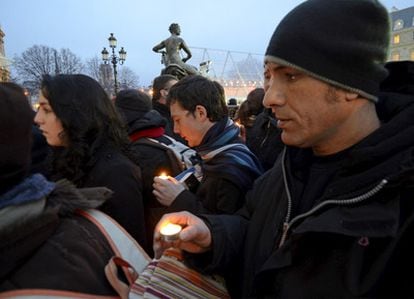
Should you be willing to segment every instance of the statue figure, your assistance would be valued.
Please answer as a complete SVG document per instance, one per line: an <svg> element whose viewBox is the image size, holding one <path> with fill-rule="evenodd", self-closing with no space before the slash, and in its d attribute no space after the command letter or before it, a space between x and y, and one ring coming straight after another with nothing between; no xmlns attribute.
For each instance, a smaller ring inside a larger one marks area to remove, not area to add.
<svg viewBox="0 0 414 299"><path fill-rule="evenodd" d="M163 62L165 66L164 73L168 73L167 68L172 65L175 65L183 69L186 73L191 75L195 74L199 74L196 68L186 63L192 56L191 52L184 40L180 36L181 30L179 24L173 23L169 26L169 30L172 35L158 44L159 45L154 46L152 50L157 53L163 53ZM180 51L182 50L186 53L186 57L181 58ZM174 73L170 74L178 75ZM165 51L162 50L165 49Z"/></svg>

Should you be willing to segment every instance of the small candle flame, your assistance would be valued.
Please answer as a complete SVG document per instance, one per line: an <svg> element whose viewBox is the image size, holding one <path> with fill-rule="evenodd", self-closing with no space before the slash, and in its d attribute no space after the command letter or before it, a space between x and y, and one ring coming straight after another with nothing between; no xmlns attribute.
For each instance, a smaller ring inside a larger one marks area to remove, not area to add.
<svg viewBox="0 0 414 299"><path fill-rule="evenodd" d="M178 234L182 229L182 227L181 226L176 224L169 223L160 228L160 233L165 236L170 236Z"/></svg>
<svg viewBox="0 0 414 299"><path fill-rule="evenodd" d="M158 176L160 179L164 179L164 180L168 179L168 175L164 172L163 172Z"/></svg>

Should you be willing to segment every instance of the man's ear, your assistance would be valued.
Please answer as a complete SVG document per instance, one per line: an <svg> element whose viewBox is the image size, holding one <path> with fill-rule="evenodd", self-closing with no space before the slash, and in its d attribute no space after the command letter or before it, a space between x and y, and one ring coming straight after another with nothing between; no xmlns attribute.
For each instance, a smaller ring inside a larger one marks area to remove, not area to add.
<svg viewBox="0 0 414 299"><path fill-rule="evenodd" d="M348 101L351 101L357 99L359 96L359 94L349 91L344 91L345 95L345 99Z"/></svg>
<svg viewBox="0 0 414 299"><path fill-rule="evenodd" d="M160 93L163 98L166 98L168 94L168 91L164 90L166 89L162 89L161 88Z"/></svg>
<svg viewBox="0 0 414 299"><path fill-rule="evenodd" d="M205 107L201 105L197 105L195 109L195 115L201 119L201 120L208 119L207 115L207 111Z"/></svg>

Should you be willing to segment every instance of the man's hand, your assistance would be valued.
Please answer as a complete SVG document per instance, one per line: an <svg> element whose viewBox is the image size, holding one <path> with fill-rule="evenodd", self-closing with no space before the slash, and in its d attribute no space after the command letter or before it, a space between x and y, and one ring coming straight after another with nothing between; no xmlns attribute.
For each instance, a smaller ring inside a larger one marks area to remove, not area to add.
<svg viewBox="0 0 414 299"><path fill-rule="evenodd" d="M154 177L153 189L154 187L153 193L157 199L162 205L166 206L170 206L175 199L181 192L185 190L185 187L178 181L173 177L168 176L167 179L158 177Z"/></svg>
<svg viewBox="0 0 414 299"><path fill-rule="evenodd" d="M174 247L193 253L201 253L210 249L211 243L211 233L207 225L199 218L188 212L180 212L178 213L167 214L163 216L156 226L154 233L154 240L153 247L155 255L155 258L160 258L165 249L172 247ZM160 232L161 227L169 223L178 224L182 226L182 230L179 234L179 238L177 241L167 242L162 239Z"/></svg>

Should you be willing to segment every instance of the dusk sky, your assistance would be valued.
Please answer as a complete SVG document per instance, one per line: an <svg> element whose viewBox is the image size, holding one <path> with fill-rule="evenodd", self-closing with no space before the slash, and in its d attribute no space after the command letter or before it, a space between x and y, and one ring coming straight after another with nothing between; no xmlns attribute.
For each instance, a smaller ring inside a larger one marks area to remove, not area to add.
<svg viewBox="0 0 414 299"><path fill-rule="evenodd" d="M97 56L101 57L100 52L104 46L108 48L108 37L112 31L118 40L118 51L122 45L128 53L125 65L132 69L140 78L140 85L150 85L153 78L159 74L161 67L160 56L152 51L152 47L169 36L168 28L171 23L179 23L182 31L181 35L190 47L237 51L255 54L263 54L270 37L276 26L286 13L303 0L261 0L255 1L233 0L210 0L206 1L188 0L180 1L150 0L0 0L0 25L5 34L5 46L6 56L11 59L35 44L49 46L57 49L68 48L84 60ZM382 2L389 10L394 6L401 9L414 5L413 0L387 0Z"/></svg>

